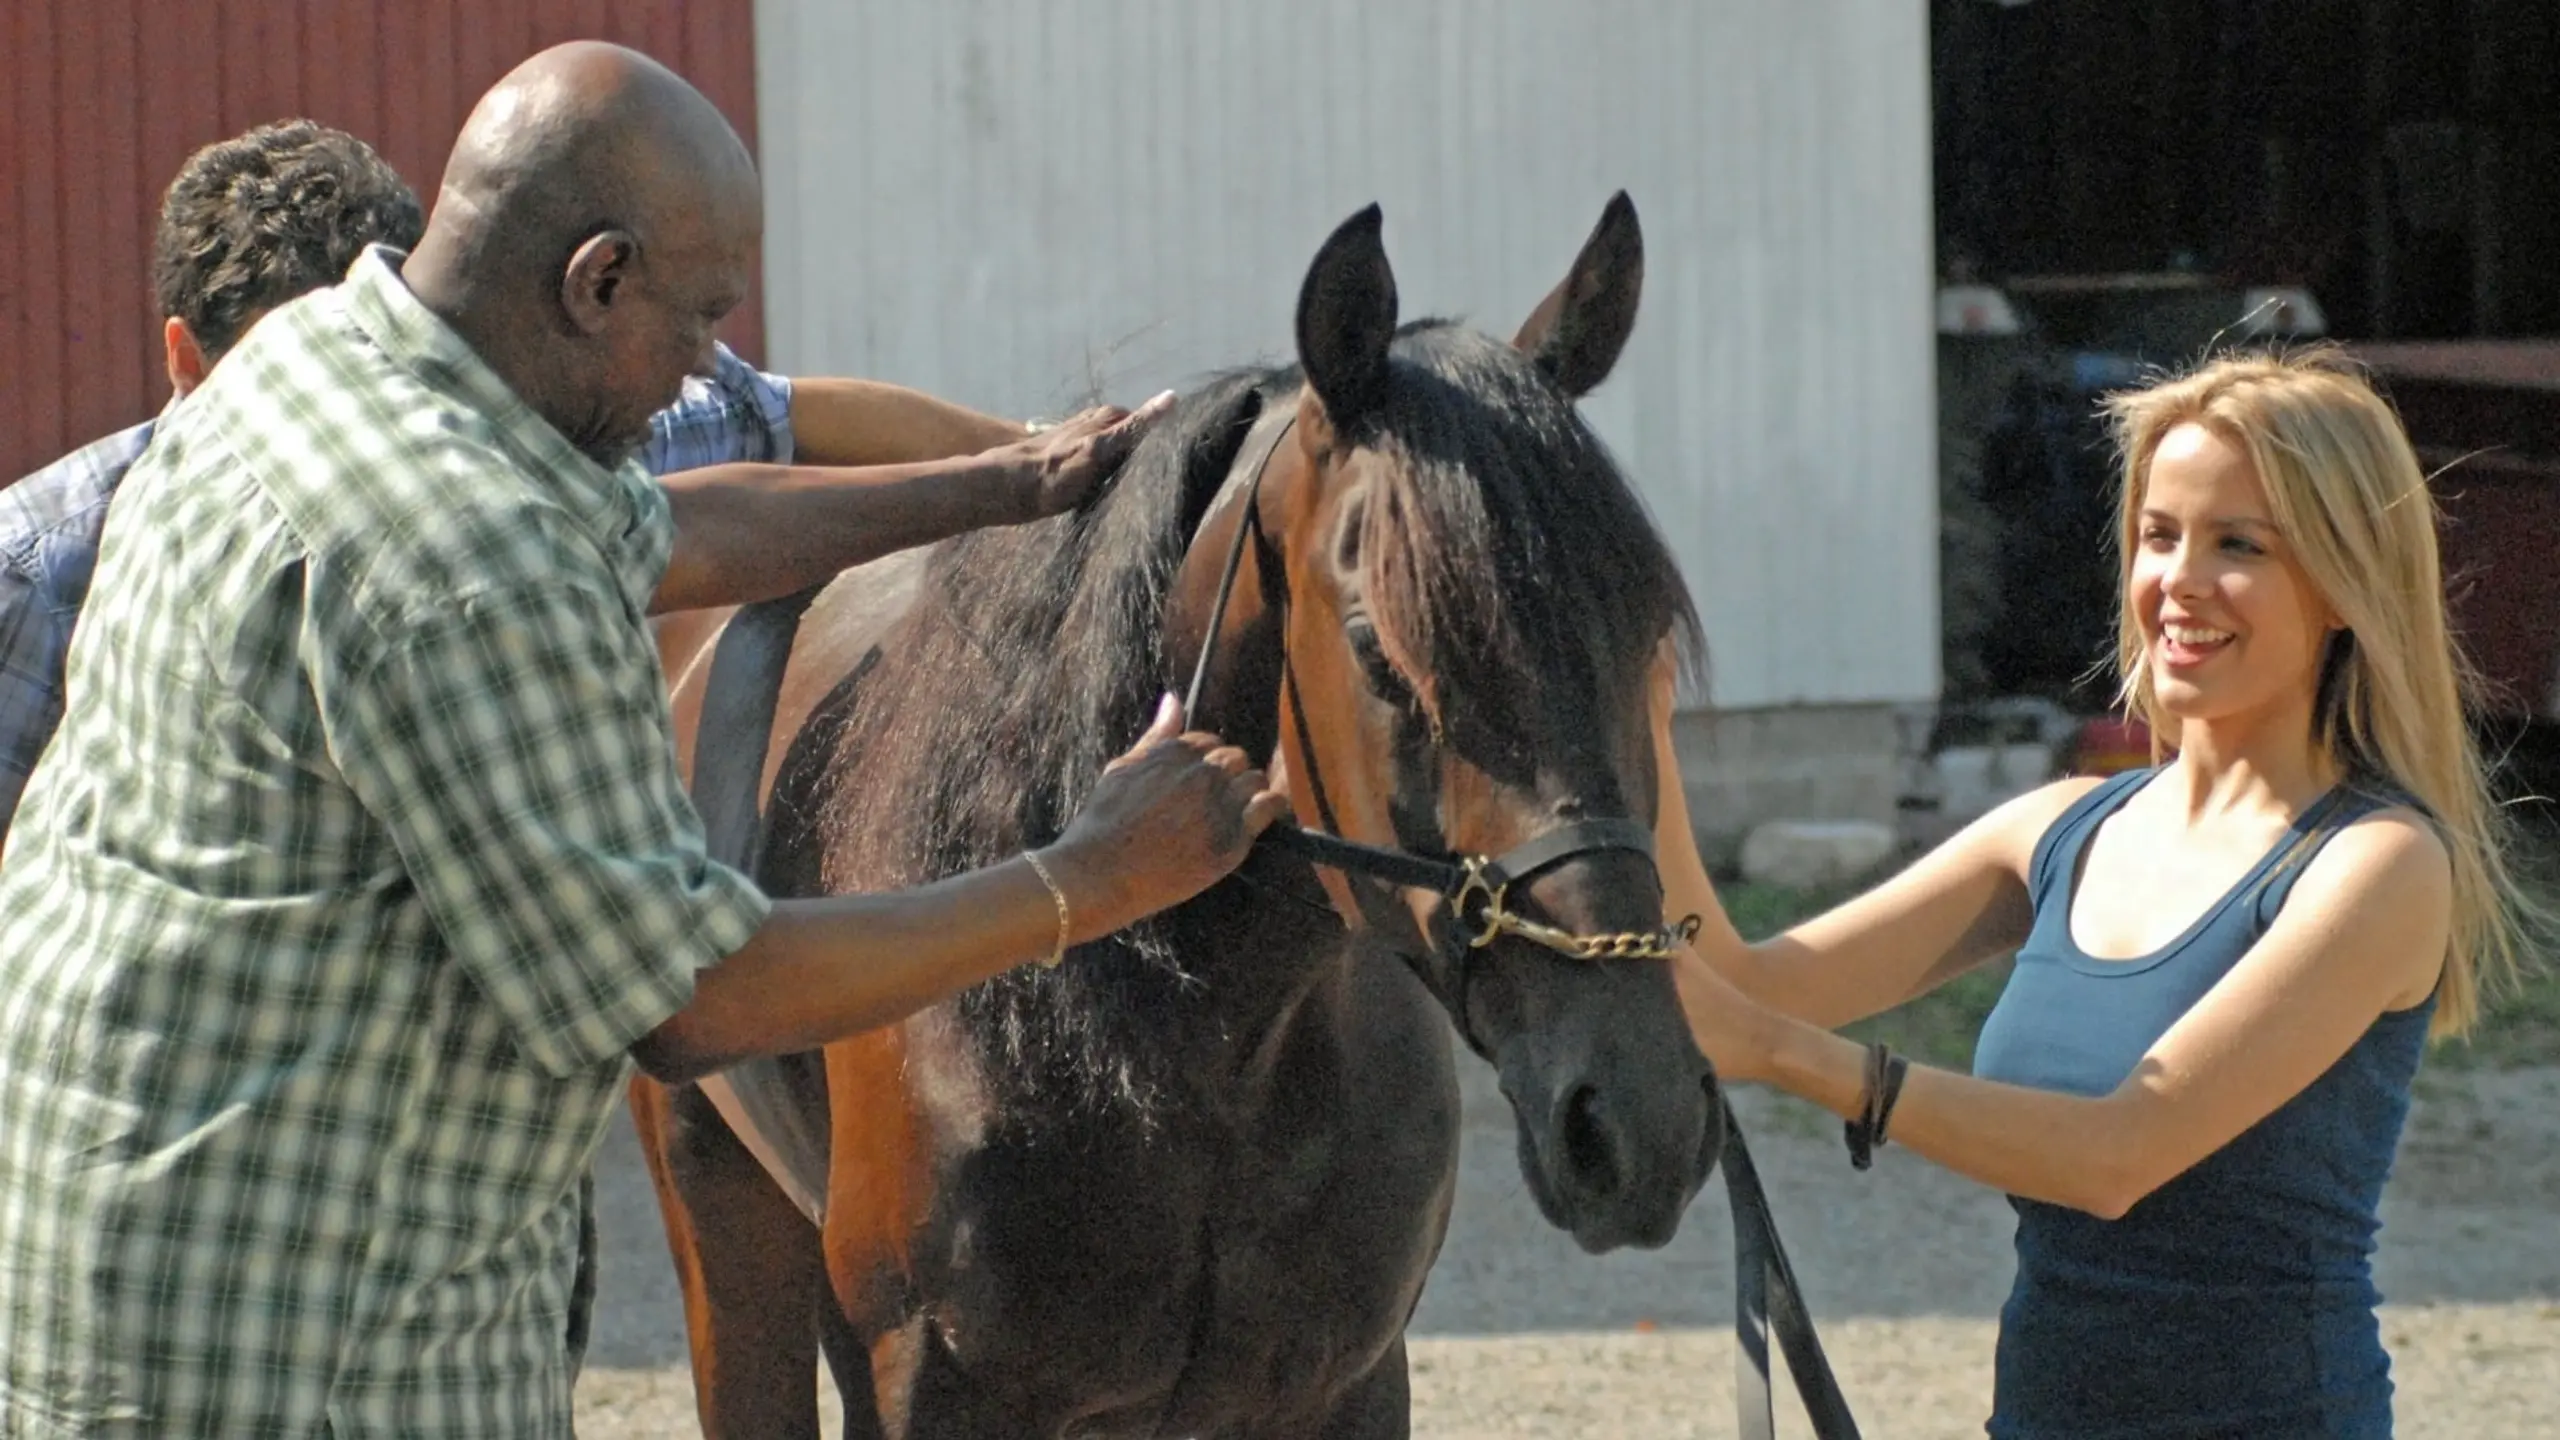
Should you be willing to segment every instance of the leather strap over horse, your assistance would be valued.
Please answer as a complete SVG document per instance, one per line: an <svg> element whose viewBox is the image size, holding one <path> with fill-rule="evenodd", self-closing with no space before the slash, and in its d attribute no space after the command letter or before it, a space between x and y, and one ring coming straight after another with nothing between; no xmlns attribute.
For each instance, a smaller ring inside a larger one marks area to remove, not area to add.
<svg viewBox="0 0 2560 1440"><path fill-rule="evenodd" d="M1511 908L1510 889L1556 864L1595 851L1623 848L1654 859L1653 833L1629 817L1609 817L1562 824L1499 856L1432 856L1363 844L1327 831L1282 822L1265 829L1257 846L1393 886L1440 895L1452 913L1453 953L1404 957L1449 1011L1461 1037L1479 1057L1491 1058L1469 1023L1466 997L1469 956L1508 935L1585 962L1667 958L1697 933L1697 917L1642 932L1584 936L1538 922ZM713 857L753 874L763 838L758 799L775 709L799 623L817 589L741 608L716 642L696 739L692 788ZM1744 1440L1775 1440L1767 1339L1773 1326L1818 1440L1858 1440L1859 1432L1817 1337L1728 1097L1718 1090L1716 1119L1725 1132L1721 1161L1735 1226L1737 1406ZM814 1056L748 1061L699 1083L744 1143L813 1223L823 1224L823 1196L814 1178L824 1173L828 1136L808 1129L808 1116L824 1113L825 1077ZM1241 512L1186 697L1185 714L1196 717L1216 642L1249 537L1258 531L1258 497L1270 461L1295 424L1296 406L1276 404L1256 420L1229 474L1228 488L1242 478ZM1321 817L1332 820L1319 775L1308 775ZM1305 726L1292 697L1291 719Z"/></svg>

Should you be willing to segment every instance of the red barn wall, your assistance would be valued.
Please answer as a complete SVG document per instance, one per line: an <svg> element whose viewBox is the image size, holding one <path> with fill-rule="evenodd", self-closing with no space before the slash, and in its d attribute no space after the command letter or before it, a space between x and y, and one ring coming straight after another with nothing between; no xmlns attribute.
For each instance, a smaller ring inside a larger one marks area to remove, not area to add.
<svg viewBox="0 0 2560 1440"><path fill-rule="evenodd" d="M756 143L754 0L444 0L380 5L354 0L11 0L0 6L0 486L79 445L154 414L168 399L148 274L151 236L162 195L178 168L195 149L270 120L304 116L364 137L432 204L435 183L462 118L486 87L535 50L572 38L602 38L634 46L682 73L723 109L752 150ZM762 356L761 285L722 332L743 354Z"/></svg>

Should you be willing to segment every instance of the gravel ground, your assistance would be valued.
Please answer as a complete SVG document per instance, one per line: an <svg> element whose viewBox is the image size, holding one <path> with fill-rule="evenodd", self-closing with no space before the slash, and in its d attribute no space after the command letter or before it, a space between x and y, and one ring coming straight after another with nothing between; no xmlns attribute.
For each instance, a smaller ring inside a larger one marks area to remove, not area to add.
<svg viewBox="0 0 2560 1440"><path fill-rule="evenodd" d="M1659 1252L1587 1257L1540 1219L1517 1178L1508 1113L1481 1067L1467 1059L1468 1121L1464 1169L1452 1234L1413 1329L1416 1437L1701 1437L1733 1435L1730 1226L1720 1179L1709 1182L1674 1244ZM2501 1440L2560 1436L2560 1068L2426 1077L2387 1202L2378 1271L2399 1392L2398 1433L2407 1440ZM2009 1276L2009 1211L1999 1198L1890 1148L1864 1176L1849 1169L1830 1119L1791 1100L1754 1092L1738 1098L1743 1124L1831 1360L1865 1432L1879 1440L1981 1436L1995 1318ZM581 1433L593 1440L691 1440L696 1434L679 1305L647 1181L627 1128L619 1127L600 1161L604 1264L596 1341L578 1396ZM1783 1378L1779 1383L1779 1434L1809 1434Z"/></svg>

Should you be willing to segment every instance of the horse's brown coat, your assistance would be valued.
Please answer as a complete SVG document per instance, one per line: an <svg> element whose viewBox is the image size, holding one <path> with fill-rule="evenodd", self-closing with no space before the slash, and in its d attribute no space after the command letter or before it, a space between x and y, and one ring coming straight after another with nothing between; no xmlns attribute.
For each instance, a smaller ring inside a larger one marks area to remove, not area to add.
<svg viewBox="0 0 2560 1440"><path fill-rule="evenodd" d="M691 1088L634 1084L634 1105L684 1285L704 1429L711 1435L815 1435L811 1374L822 1334L856 1435L1270 1435L1401 1436L1406 1428L1402 1332L1444 1233L1456 1159L1456 1096L1447 1025L1426 991L1383 951L1429 945L1432 909L1259 855L1246 878L1169 917L1191 985L1126 972L1154 1010L1113 1022L1155 1031L1154 1100L1084 1104L1001 1067L954 1006L828 1048L825 1227L808 1227ZM1393 693L1428 663L1428 646L1397 629L1387 675L1346 640L1377 566L1349 542L1367 504L1403 503L1372 413L1397 396L1444 412L1404 444L1436 465L1538 463L1537 446L1560 446L1547 472L1504 483L1611 486L1546 384L1597 384L1627 336L1641 256L1622 200L1513 351L1459 346L1472 370L1432 371L1394 330L1394 297L1372 211L1343 226L1310 270L1298 317L1305 383L1262 381L1262 404L1298 406L1301 442L1274 461L1257 515L1268 533L1224 623L1205 721L1267 755L1277 745L1304 820L1317 776L1346 836L1498 853L1564 816L1651 804L1642 679L1676 587L1630 500L1567 563L1665 590L1651 633L1539 639L1545 645L1613 645L1623 656L1564 650L1511 717L1457 716L1446 739ZM1591 1246L1661 1242L1705 1173L1703 1075L1659 966L1579 966L1504 943L1482 953L1475 1029L1498 1039L1533 1193ZM811 605L785 674L763 778L776 838L763 877L786 893L904 882L890 836L828 828L829 788L901 783L865 769L872 726L931 726L905 699L955 684L1015 689L1006 725L1040 724L1039 651L1017 652L953 619L972 597L934 593L917 554L849 573ZM1624 853L1556 867L1529 898L1560 922L1591 931L1647 927L1661 919L1652 875ZM1168 651L1195 653L1209 586L1240 506L1201 523L1156 619ZM677 617L659 627L682 748L691 746L718 618ZM1488 366L1504 395L1554 411L1469 463L1470 447L1515 418L1463 388ZM1056 983L1102 983L1108 966L1141 965L1106 946L1080 952ZM1536 755L1482 751L1514 730L1547 737ZM985 550L1041 564L1040 540L1016 536ZM950 733L934 744L1004 748L1018 735ZM1575 598L1513 585L1507 604L1571 605ZM1312 920L1304 898L1330 891L1342 921ZM1576 498L1513 488L1553 514ZM1132 690L1111 703L1134 717L1149 698Z"/></svg>

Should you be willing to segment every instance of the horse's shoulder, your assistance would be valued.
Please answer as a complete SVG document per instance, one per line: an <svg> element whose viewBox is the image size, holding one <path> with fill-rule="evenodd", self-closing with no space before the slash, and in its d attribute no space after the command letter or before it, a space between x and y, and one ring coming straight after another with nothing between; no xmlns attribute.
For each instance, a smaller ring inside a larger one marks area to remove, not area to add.
<svg viewBox="0 0 2560 1440"><path fill-rule="evenodd" d="M933 1113L922 1077L940 1072L906 1026L889 1026L831 1045L825 1052L828 1105L828 1149L819 1177L827 1192L826 1243L832 1266L852 1284L850 1311L885 1327L916 1278L915 1241L926 1233L935 1209L942 1131L948 1120Z"/></svg>

